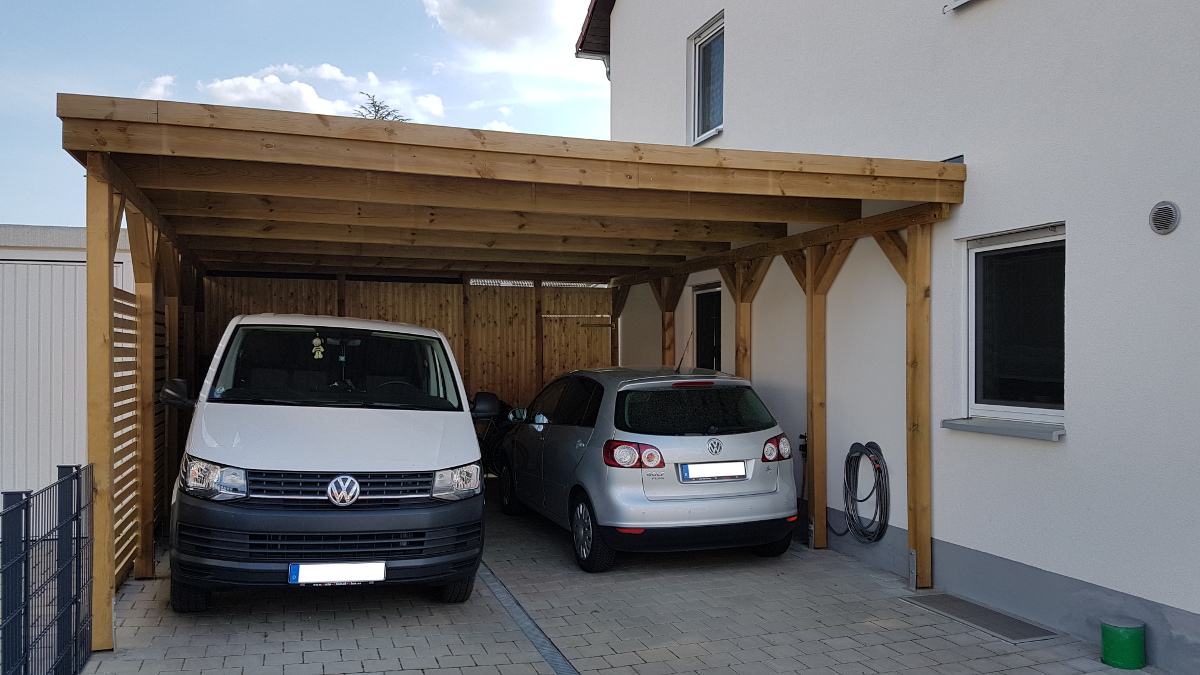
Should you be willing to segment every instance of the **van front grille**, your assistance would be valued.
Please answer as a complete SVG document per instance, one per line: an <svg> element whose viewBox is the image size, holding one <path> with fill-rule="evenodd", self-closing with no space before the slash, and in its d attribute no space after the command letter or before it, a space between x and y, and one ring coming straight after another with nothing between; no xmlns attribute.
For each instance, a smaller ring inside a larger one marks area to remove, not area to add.
<svg viewBox="0 0 1200 675"><path fill-rule="evenodd" d="M289 472L248 470L247 475L247 487L251 505L327 506L337 509L328 499L326 492L331 480L342 475L352 475L360 484L360 497L350 508L369 508L392 507L411 504L412 500L428 499L433 485L434 472L373 473Z"/></svg>
<svg viewBox="0 0 1200 675"><path fill-rule="evenodd" d="M454 527L420 531L301 533L270 533L224 530L179 523L178 528L178 548L180 552L214 559L293 562L322 560L326 561L385 560L428 558L471 550L480 546L482 541L482 525L478 523Z"/></svg>

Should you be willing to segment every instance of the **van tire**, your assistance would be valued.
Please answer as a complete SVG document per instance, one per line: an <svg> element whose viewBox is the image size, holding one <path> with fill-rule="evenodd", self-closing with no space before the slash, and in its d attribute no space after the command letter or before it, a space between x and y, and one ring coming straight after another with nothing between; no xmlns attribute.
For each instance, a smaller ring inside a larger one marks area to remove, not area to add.
<svg viewBox="0 0 1200 675"><path fill-rule="evenodd" d="M172 578L170 582L170 600L172 609L177 613L188 613L205 611L211 603L211 591L180 582Z"/></svg>
<svg viewBox="0 0 1200 675"><path fill-rule="evenodd" d="M789 550L792 540L792 535L789 531L789 534L777 541L759 545L751 548L751 551L756 555L762 557L777 557L782 555Z"/></svg>
<svg viewBox="0 0 1200 675"><path fill-rule="evenodd" d="M441 587L439 594L439 600L444 603L462 603L469 599L472 595L476 576L472 576L462 579L456 581Z"/></svg>
<svg viewBox="0 0 1200 675"><path fill-rule="evenodd" d="M605 542L597 524L592 506L586 496L581 494L573 499L570 515L573 549L577 563L583 571L591 573L603 572L611 568L616 560L617 552Z"/></svg>
<svg viewBox="0 0 1200 675"><path fill-rule="evenodd" d="M501 509L504 514L511 516L518 516L526 513L526 507L520 503L516 496L516 489L515 480L511 470L507 463L501 464L499 479L499 488Z"/></svg>

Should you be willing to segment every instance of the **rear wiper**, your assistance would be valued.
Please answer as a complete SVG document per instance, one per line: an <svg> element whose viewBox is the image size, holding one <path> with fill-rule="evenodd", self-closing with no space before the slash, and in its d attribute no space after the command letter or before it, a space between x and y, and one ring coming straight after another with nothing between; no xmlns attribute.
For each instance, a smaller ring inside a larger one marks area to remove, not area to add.
<svg viewBox="0 0 1200 675"><path fill-rule="evenodd" d="M714 425L709 427L707 434L710 435L747 432L755 430L758 427L750 426L737 426L719 427Z"/></svg>

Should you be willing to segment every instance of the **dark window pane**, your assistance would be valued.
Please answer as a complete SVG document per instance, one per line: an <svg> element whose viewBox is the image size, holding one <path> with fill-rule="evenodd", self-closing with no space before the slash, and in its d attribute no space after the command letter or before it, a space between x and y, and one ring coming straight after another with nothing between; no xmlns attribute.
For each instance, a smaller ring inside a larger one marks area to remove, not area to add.
<svg viewBox="0 0 1200 675"><path fill-rule="evenodd" d="M717 370L721 370L721 292L701 292L695 295L696 316L695 320L696 334L696 367Z"/></svg>
<svg viewBox="0 0 1200 675"><path fill-rule="evenodd" d="M526 421L532 421L537 414L544 414L548 419L552 419L556 411L557 405L566 387L566 383L563 379L550 384L537 395L534 400L528 407Z"/></svg>
<svg viewBox="0 0 1200 675"><path fill-rule="evenodd" d="M711 38L699 47L698 63L699 73L698 136L722 125L723 121L723 32Z"/></svg>
<svg viewBox="0 0 1200 675"><path fill-rule="evenodd" d="M976 403L1052 409L1063 409L1064 395L1064 309L1065 241L1004 249L976 254Z"/></svg>
<svg viewBox="0 0 1200 675"><path fill-rule="evenodd" d="M592 392L579 377L572 377L567 380L566 388L557 406L556 414L550 416L552 423L559 425L574 426L580 426Z"/></svg>
<svg viewBox="0 0 1200 675"><path fill-rule="evenodd" d="M775 425L775 421L756 393L748 386L686 386L667 389L635 389L618 392L615 424L619 430L645 434L673 436L688 435L717 435L758 431L768 429Z"/></svg>
<svg viewBox="0 0 1200 675"><path fill-rule="evenodd" d="M590 428L595 426L600 406L603 399L604 390L600 384L590 379L585 378L581 378L591 392L588 405L584 412L581 426Z"/></svg>

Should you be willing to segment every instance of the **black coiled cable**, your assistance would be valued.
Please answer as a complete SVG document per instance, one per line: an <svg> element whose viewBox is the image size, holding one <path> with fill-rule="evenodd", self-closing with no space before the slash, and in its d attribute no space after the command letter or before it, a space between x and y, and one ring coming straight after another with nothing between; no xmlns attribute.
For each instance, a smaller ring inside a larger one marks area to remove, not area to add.
<svg viewBox="0 0 1200 675"><path fill-rule="evenodd" d="M827 527L836 535L841 537L850 532L861 543L872 543L881 540L886 532L889 517L890 491L887 467L880 446L873 441L866 444L854 443L846 457L844 475L844 500L847 529L839 532L830 525ZM874 480L871 491L861 499L858 498L859 464L864 456L872 463ZM870 521L864 521L858 511L858 505L870 499L874 494L876 498L874 512Z"/></svg>

